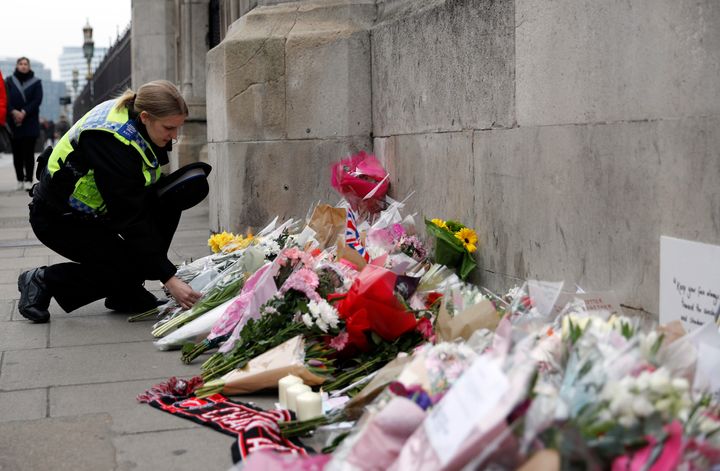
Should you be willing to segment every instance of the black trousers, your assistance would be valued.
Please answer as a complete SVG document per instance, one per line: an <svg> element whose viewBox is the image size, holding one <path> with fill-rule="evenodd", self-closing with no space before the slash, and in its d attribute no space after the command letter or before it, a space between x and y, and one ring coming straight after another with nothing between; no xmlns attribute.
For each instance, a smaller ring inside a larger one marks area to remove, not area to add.
<svg viewBox="0 0 720 471"><path fill-rule="evenodd" d="M83 219L73 214L60 214L41 202L35 201L30 206L30 222L35 234L42 243L62 256L72 261L48 266L45 270L44 280L50 293L56 300L62 309L69 312L97 300L112 296L125 296L142 288L142 284L147 279L151 279L149 274L144 273L137 262L138 256L118 234L112 232L103 221ZM159 206L156 211L156 220L161 228L162 245L167 252L181 216L180 210Z"/></svg>
<svg viewBox="0 0 720 471"><path fill-rule="evenodd" d="M12 138L11 143L13 158L13 162L18 182L26 181L31 183L33 179L35 144L37 140L37 137L24 137L20 138Z"/></svg>

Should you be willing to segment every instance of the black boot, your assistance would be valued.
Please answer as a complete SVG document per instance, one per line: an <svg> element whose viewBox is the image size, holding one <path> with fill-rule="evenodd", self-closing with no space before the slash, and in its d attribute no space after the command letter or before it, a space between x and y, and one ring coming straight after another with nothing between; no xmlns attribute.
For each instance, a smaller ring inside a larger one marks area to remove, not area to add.
<svg viewBox="0 0 720 471"><path fill-rule="evenodd" d="M22 273L18 279L18 288L20 292L20 298L18 308L21 315L30 320L36 323L43 323L48 322L50 315L48 309L51 300L51 296L44 281L44 271L46 267L40 267Z"/></svg>

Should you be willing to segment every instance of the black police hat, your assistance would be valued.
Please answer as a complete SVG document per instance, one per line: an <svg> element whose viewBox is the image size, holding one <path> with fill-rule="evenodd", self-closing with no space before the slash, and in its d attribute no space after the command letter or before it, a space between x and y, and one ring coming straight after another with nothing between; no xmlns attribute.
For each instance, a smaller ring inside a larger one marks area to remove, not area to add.
<svg viewBox="0 0 720 471"><path fill-rule="evenodd" d="M204 199L209 193L209 186L207 177L213 168L208 164L203 162L195 162L187 165L166 176L161 177L157 184L157 192L164 204L167 204L180 210L186 210L196 205Z"/></svg>

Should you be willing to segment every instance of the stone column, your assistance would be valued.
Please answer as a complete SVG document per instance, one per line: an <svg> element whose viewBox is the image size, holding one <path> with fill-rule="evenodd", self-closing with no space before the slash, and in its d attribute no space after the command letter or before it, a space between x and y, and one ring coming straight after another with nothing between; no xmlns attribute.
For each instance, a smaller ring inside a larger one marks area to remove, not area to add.
<svg viewBox="0 0 720 471"><path fill-rule="evenodd" d="M339 198L330 185L330 164L349 154L361 150L372 151L370 28L376 16L375 0L314 0L258 6L233 24L222 43L208 53L208 120L209 160L216 170L211 174L210 219L211 228L239 231L264 225L275 215L286 217L304 215L312 202L333 200Z"/></svg>
<svg viewBox="0 0 720 471"><path fill-rule="evenodd" d="M171 157L171 168L175 169L189 163L207 159L206 100L206 57L208 49L207 39L209 16L209 0L180 0L179 10L180 24L179 30L180 48L179 87L188 105L190 112Z"/></svg>
<svg viewBox="0 0 720 471"><path fill-rule="evenodd" d="M135 89L144 83L152 80L165 79L175 83L177 81L176 64L177 51L176 42L177 20L176 9L174 0L132 0L132 29L131 33L132 51L132 85Z"/></svg>

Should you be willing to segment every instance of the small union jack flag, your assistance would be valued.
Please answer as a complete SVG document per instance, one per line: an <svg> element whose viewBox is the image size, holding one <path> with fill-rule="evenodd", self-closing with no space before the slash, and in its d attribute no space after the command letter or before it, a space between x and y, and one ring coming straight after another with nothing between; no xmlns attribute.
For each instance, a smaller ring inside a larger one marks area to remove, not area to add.
<svg viewBox="0 0 720 471"><path fill-rule="evenodd" d="M357 228L356 217L351 208L347 208L347 212L345 236L345 242L347 246L357 251L366 261L370 260L369 254L360 240L360 234Z"/></svg>

